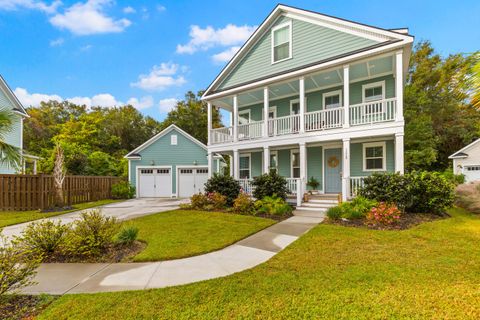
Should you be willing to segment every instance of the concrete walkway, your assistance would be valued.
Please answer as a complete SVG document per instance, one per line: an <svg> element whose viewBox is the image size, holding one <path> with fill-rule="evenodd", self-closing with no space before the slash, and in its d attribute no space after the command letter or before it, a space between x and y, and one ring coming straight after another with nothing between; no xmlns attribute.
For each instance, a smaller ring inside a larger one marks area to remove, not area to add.
<svg viewBox="0 0 480 320"><path fill-rule="evenodd" d="M118 202L98 207L105 216L115 217L119 220L126 220L165 211L177 209L179 208L179 204L183 202L188 202L188 200L153 198L143 198L139 199L133 199L121 202ZM65 224L79 218L81 213L95 208L91 208L73 212L62 215L46 218L47 220L60 221ZM19 236L25 227L33 221L27 222L3 228L3 234L8 237L16 235Z"/></svg>
<svg viewBox="0 0 480 320"><path fill-rule="evenodd" d="M60 295L67 293L90 293L160 288L185 284L221 277L252 268L268 260L323 220L325 215L319 212L304 211L295 212L295 216L274 225L221 250L198 256L161 262L137 263L92 264L88 263L64 264L42 264L35 279L38 284L24 289L24 293L34 294L45 293Z"/></svg>

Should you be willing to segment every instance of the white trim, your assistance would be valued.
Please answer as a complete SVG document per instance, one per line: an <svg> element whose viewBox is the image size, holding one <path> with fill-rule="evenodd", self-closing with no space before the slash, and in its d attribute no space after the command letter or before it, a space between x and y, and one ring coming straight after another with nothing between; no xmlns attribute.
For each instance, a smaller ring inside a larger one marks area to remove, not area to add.
<svg viewBox="0 0 480 320"><path fill-rule="evenodd" d="M456 158L456 154L463 152L467 150L471 147L480 142L480 138L465 146L465 147L461 149L449 156L449 159L453 159ZM461 158L460 156L459 158ZM462 157L463 159L463 156Z"/></svg>
<svg viewBox="0 0 480 320"><path fill-rule="evenodd" d="M342 95L343 93L342 89L338 89L340 90L337 90L326 92L322 94L323 106L323 110L326 110L327 108L326 103L325 101L327 97L330 97L338 95L339 97L339 106L337 107L342 107L343 105L343 99Z"/></svg>
<svg viewBox="0 0 480 320"><path fill-rule="evenodd" d="M292 46L293 48L292 39L292 20L290 20L286 22L276 26L272 28L270 33L271 35L271 64L275 64L284 61L288 60L292 58ZM275 48L274 41L274 33L280 29L286 28L284 27L288 27L289 39L288 44L289 42L289 56L286 58L279 60L275 61L274 58L274 46Z"/></svg>
<svg viewBox="0 0 480 320"><path fill-rule="evenodd" d="M139 169L170 169L171 183L170 181L171 187L170 189L171 197L175 197L177 195L176 194L172 192L173 186L173 166L162 165L156 166L149 166L143 165L141 166L137 166L135 167L136 173L136 198L139 198Z"/></svg>
<svg viewBox="0 0 480 320"><path fill-rule="evenodd" d="M240 179L242 179L244 178L241 178L240 171L242 170L240 166L240 158L244 157L248 157L249 161L249 165L248 172L249 170L249 175L248 179L252 179L253 178L252 173L251 157L251 153L240 153L239 151L238 168L238 175ZM244 168L243 170L245 170Z"/></svg>
<svg viewBox="0 0 480 320"><path fill-rule="evenodd" d="M27 113L24 107L17 97L8 85L5 79L0 75L0 89L4 94L16 108L20 109L18 110L11 110L23 117L27 117L28 118L30 117Z"/></svg>
<svg viewBox="0 0 480 320"><path fill-rule="evenodd" d="M366 172L373 172L386 171L386 143L385 141L381 141L379 142L374 142L364 143L363 142L362 147L363 171ZM380 147L378 146L382 147L382 168L380 169L367 169L366 166L366 148L373 147Z"/></svg>
<svg viewBox="0 0 480 320"><path fill-rule="evenodd" d="M269 153L269 162L268 167L270 171L273 167L269 166L271 165L271 159L272 155L275 155L276 157L276 164L275 169L278 174L278 161L279 163L278 154L278 150L270 150Z"/></svg>
<svg viewBox="0 0 480 320"><path fill-rule="evenodd" d="M128 153L124 158L130 158L130 155L133 154L138 153L150 145L154 142L168 133L173 130L176 130L190 140L204 149L207 150L207 146L186 132L174 124L173 124L168 127L148 140L138 147Z"/></svg>
<svg viewBox="0 0 480 320"><path fill-rule="evenodd" d="M272 110L274 114L274 118L270 118L268 119L273 119L277 118L277 107L276 105L274 106L270 106L269 109L269 115Z"/></svg>
<svg viewBox="0 0 480 320"><path fill-rule="evenodd" d="M299 148L293 148L295 149L290 149L290 178L295 178L293 175L293 168L294 170L293 163L293 153L298 153L299 155L299 164L298 168L300 171L301 161L300 156L300 152ZM302 177L298 176L300 177L296 177L299 179ZM301 172L299 172L299 176L300 175L301 175Z"/></svg>
<svg viewBox="0 0 480 320"><path fill-rule="evenodd" d="M293 112L293 104L297 103L299 104L299 108L297 116L298 115L300 115L300 99L298 98L294 98L296 99L291 99L289 100L290 108L289 106L290 113L288 114L292 115L296 115Z"/></svg>
<svg viewBox="0 0 480 320"><path fill-rule="evenodd" d="M194 169L194 170L198 168L203 169L207 169L209 173L211 169L209 169L208 165L196 165L198 166L192 165L177 165L176 168L176 192L174 193L174 197L178 198L179 196L179 170L182 169ZM196 175L196 171L194 174ZM172 187L173 189L173 184Z"/></svg>
<svg viewBox="0 0 480 320"><path fill-rule="evenodd" d="M372 82L374 83L369 83L362 85L362 103L372 102L382 100L386 99L385 98L385 80L381 80L383 81ZM366 100L365 94L365 90L368 89L378 87L380 86L382 89L382 97L378 99L372 99Z"/></svg>

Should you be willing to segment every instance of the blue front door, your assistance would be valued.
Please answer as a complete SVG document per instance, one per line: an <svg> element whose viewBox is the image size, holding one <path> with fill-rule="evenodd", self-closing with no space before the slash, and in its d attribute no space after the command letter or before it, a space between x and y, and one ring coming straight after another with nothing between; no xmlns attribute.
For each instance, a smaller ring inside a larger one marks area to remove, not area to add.
<svg viewBox="0 0 480 320"><path fill-rule="evenodd" d="M336 149L325 149L324 167L325 169L325 193L341 193L341 183L342 161L342 148Z"/></svg>

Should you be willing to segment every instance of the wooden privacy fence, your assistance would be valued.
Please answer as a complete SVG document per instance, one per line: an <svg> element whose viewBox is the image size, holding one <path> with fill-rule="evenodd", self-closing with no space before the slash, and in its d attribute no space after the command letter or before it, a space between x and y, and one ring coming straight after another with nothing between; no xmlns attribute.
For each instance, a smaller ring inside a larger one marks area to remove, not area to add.
<svg viewBox="0 0 480 320"><path fill-rule="evenodd" d="M53 176L47 175L22 175L4 174L0 176L0 210L4 211L11 210L28 210L47 209L53 207L55 198L54 181ZM64 200L65 204L70 205L85 202L107 199L111 198L111 186L119 182L124 179L119 177L101 176L66 176L64 183Z"/></svg>

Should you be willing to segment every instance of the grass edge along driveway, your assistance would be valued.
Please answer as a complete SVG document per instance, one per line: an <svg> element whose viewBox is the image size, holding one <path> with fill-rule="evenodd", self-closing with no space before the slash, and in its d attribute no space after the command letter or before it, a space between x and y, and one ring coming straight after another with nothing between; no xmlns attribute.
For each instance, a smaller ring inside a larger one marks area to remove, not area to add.
<svg viewBox="0 0 480 320"><path fill-rule="evenodd" d="M160 289L111 293L65 295L54 302L40 315L39 319L228 319L236 318L251 319L374 319L405 318L411 319L480 318L480 262L480 217L458 209L452 209L451 218L423 224L406 231L378 231L330 225L319 225L264 264L230 276L182 286Z"/></svg>

